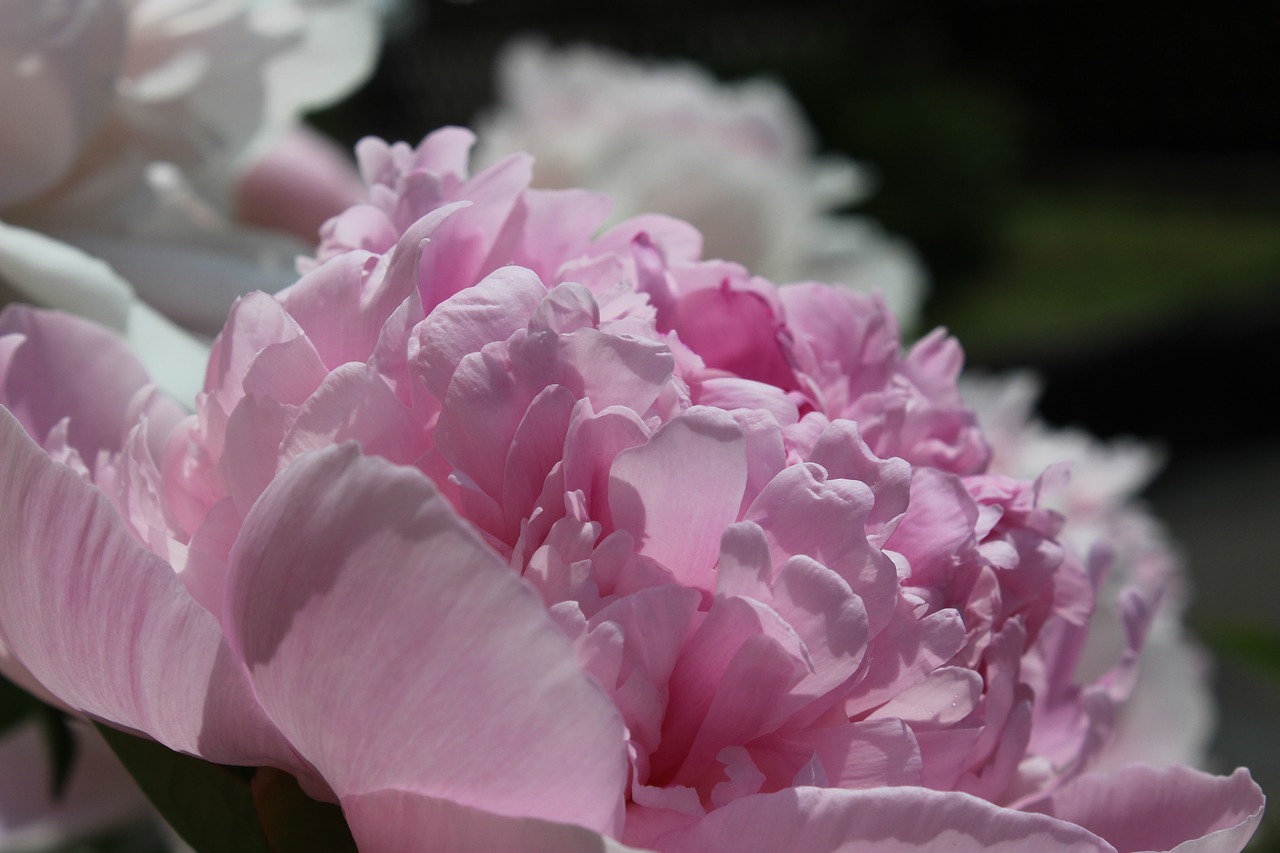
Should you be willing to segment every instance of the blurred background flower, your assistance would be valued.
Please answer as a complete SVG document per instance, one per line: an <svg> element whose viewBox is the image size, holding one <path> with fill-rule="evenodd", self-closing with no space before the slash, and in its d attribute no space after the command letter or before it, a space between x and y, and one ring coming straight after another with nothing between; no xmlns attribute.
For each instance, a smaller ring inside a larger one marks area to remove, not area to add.
<svg viewBox="0 0 1280 853"><path fill-rule="evenodd" d="M705 257L732 260L776 282L822 281L881 291L896 316L914 321L923 295L923 271L913 252L864 217L829 215L865 199L873 181L870 171L838 156L815 157L813 135L798 105L778 83L762 77L725 85L694 63L645 63L583 44L557 50L534 40L509 42L498 58L499 101L474 123L481 145L477 159L483 166L522 150L535 156L535 187L586 187L608 194L615 203L609 224L646 212L661 212L691 222L703 235Z"/></svg>
<svg viewBox="0 0 1280 853"><path fill-rule="evenodd" d="M163 386L189 400L201 378L205 349L186 339L164 319L207 336L217 331L234 297L254 289L276 290L293 280L293 258L311 247L288 232L307 232L358 196L360 185L344 153L297 124L303 111L336 101L369 75L378 45L378 12L372 0L57 0L8 0L0 33L0 230L0 276L9 296L81 314L127 333ZM304 201L315 214L300 224L287 201ZM267 190L260 165L290 162L290 171L270 170Z"/></svg>

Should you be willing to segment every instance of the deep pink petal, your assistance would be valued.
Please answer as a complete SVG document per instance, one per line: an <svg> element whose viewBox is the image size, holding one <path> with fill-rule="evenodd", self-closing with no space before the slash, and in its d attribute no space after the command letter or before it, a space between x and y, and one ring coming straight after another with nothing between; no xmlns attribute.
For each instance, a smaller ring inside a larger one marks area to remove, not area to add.
<svg viewBox="0 0 1280 853"><path fill-rule="evenodd" d="M548 618L535 592L511 573L418 471L361 455L349 444L301 457L275 479L249 515L232 555L227 597L227 629L265 708L298 749L342 798L392 787L507 814L574 823L606 831L618 828L627 773L622 721L602 690L580 670L571 647Z"/></svg>

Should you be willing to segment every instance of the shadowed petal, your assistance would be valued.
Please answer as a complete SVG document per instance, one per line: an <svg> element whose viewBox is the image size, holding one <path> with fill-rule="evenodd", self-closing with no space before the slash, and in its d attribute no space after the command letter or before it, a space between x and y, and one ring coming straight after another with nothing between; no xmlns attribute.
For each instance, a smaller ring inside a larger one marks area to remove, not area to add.
<svg viewBox="0 0 1280 853"><path fill-rule="evenodd" d="M360 850L366 853L418 853L425 850L456 851L503 851L507 853L627 853L635 849L580 827L525 817L508 817L444 800L426 797L401 790L382 790L342 799L344 811Z"/></svg>
<svg viewBox="0 0 1280 853"><path fill-rule="evenodd" d="M301 457L274 480L247 518L232 556L225 623L264 707L304 757L314 765L341 798L392 787L511 815L574 823L605 831L618 828L627 769L622 722L601 688L580 670L571 646L548 619L535 591L510 572L420 472L359 455L353 443Z"/></svg>

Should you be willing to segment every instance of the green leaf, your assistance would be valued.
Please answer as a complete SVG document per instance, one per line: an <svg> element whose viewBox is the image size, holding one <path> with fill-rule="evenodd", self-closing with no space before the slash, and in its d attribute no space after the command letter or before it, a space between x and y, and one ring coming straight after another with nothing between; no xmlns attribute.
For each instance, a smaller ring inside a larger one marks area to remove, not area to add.
<svg viewBox="0 0 1280 853"><path fill-rule="evenodd" d="M264 767L259 769L251 785L261 824L273 849L278 853L310 853L321 849L330 853L357 853L357 848L339 806L313 800L304 793L293 776L279 770Z"/></svg>
<svg viewBox="0 0 1280 853"><path fill-rule="evenodd" d="M12 683L8 679L0 678L0 733L4 732L26 719L41 703L25 691Z"/></svg>
<svg viewBox="0 0 1280 853"><path fill-rule="evenodd" d="M227 767L175 752L155 742L128 735L103 725L97 725L100 732L159 812L175 831L199 853L272 853L272 848L260 824L250 782L253 769Z"/></svg>
<svg viewBox="0 0 1280 853"><path fill-rule="evenodd" d="M59 800L64 792L76 759L77 743L69 727L66 713L39 702L36 717L40 724L51 764L52 776L51 794L54 801Z"/></svg>

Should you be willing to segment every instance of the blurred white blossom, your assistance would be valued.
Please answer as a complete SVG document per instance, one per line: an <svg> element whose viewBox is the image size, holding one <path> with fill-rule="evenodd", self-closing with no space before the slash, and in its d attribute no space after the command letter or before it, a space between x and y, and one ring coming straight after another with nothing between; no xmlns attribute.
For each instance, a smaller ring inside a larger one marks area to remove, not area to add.
<svg viewBox="0 0 1280 853"><path fill-rule="evenodd" d="M642 212L655 211L686 219L704 234L704 256L735 261L774 281L829 281L883 293L891 309L910 327L918 311L925 278L912 249L866 218L833 213L867 196L873 180L865 168L840 157L815 157L813 136L798 105L781 86L764 78L724 85L695 65L684 63L645 63L589 46L555 50L535 41L516 41L499 58L499 103L477 121L481 165L520 150L535 156L534 186L586 187L614 197L613 223Z"/></svg>
<svg viewBox="0 0 1280 853"><path fill-rule="evenodd" d="M377 9L372 0L1 0L0 15L0 278L23 299L85 315L126 332L146 362L180 384L172 389L186 397L201 374L204 348L171 330L157 343L153 332L168 319L206 335L219 328L234 297L254 289L275 290L293 280L293 257L309 245L272 228L249 227L236 215L248 213L257 224L290 230L292 221L268 221L236 206L239 183L283 141L290 141L303 111L331 102L349 92L370 73L379 42ZM346 203L359 186L349 166L333 155L306 173ZM290 155L304 163L306 152Z"/></svg>

